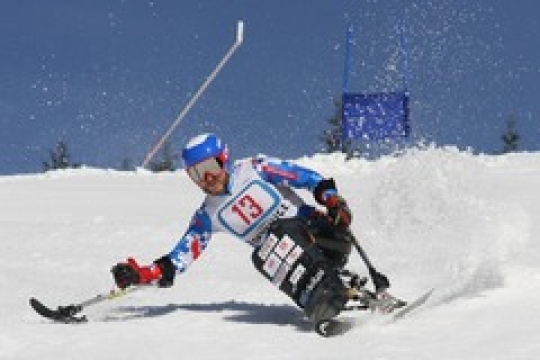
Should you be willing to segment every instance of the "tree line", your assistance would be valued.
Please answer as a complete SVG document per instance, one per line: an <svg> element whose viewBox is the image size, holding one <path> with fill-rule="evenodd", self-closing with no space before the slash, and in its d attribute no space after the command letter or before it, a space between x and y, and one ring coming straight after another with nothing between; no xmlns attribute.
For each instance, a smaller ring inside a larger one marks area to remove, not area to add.
<svg viewBox="0 0 540 360"><path fill-rule="evenodd" d="M43 161L42 167L44 171L79 168L81 164L73 161L68 145L66 141L61 141L56 144L55 149L49 150L48 159ZM149 163L148 167L150 171L155 172L175 171L177 169L176 164L178 157L173 148L170 142L166 142L163 146L161 150L157 155L155 160ZM134 171L135 167L130 159L126 157L120 163L118 170L127 171Z"/></svg>
<svg viewBox="0 0 540 360"><path fill-rule="evenodd" d="M327 127L319 137L325 152L330 153L340 152L346 154L346 158L357 158L363 156L360 144L354 144L350 141L343 141L342 136L342 124L343 116L341 99L333 99L334 110L331 116L326 119ZM521 137L517 126L518 120L517 116L512 114L505 121L505 128L501 136L502 144L501 150L495 154L504 154L518 151Z"/></svg>
<svg viewBox="0 0 540 360"><path fill-rule="evenodd" d="M319 141L321 142L326 153L331 153L340 152L345 154L348 159L363 156L362 151L359 145L353 145L352 141L342 141L341 123L342 125L342 105L341 100L334 99L334 107L332 115L326 119L327 127L319 137ZM61 141L56 144L55 149L49 150L48 159L43 161L43 171L73 168L79 168L81 164L73 160L66 141ZM504 133L501 135L502 145L501 151L497 154L504 154L518 151L521 137L518 131L517 126L518 119L516 115L511 115L506 119ZM170 142L166 142L159 153L157 154L156 159L149 164L149 170L153 172L175 171L177 167L178 156ZM124 158L120 163L119 170L128 171L134 171L135 167L129 158Z"/></svg>

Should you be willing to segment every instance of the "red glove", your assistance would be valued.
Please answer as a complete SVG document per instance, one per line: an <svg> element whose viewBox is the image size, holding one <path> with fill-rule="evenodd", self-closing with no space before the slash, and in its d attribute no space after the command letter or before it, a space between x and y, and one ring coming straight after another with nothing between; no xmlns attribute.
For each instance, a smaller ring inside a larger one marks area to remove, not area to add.
<svg viewBox="0 0 540 360"><path fill-rule="evenodd" d="M331 219L332 224L338 226L346 227L350 226L352 219L352 214L345 200L338 195L337 189L334 180L330 178L321 180L314 189L314 196L317 202L327 208L327 214Z"/></svg>
<svg viewBox="0 0 540 360"><path fill-rule="evenodd" d="M119 263L111 269L115 282L119 288L124 289L132 285L139 284L145 284L160 279L162 274L161 267L156 264L155 263L149 266L145 266L141 267L133 258L128 258L127 263Z"/></svg>
<svg viewBox="0 0 540 360"><path fill-rule="evenodd" d="M345 227L349 227L352 221L352 214L345 200L337 195L331 195L326 199L325 204L327 208L327 215L331 218L333 225Z"/></svg>

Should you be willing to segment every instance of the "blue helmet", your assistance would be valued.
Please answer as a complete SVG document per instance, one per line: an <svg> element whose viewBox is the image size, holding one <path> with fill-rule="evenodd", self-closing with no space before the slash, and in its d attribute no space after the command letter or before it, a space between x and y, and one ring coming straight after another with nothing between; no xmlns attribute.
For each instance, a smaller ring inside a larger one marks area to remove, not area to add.
<svg viewBox="0 0 540 360"><path fill-rule="evenodd" d="M226 170L228 167L228 150L226 145L214 134L210 133L206 133L197 136L190 139L182 151L182 159L186 168L190 167L206 159L213 157L217 159Z"/></svg>

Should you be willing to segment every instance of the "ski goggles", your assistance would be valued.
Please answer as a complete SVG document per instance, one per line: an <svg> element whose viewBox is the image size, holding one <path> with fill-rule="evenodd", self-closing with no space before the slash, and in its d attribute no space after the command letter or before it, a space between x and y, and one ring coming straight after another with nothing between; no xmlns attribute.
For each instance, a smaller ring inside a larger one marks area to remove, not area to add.
<svg viewBox="0 0 540 360"><path fill-rule="evenodd" d="M205 181L210 181L214 179L222 173L223 168L220 162L216 158L212 157L204 160L186 169L189 176L194 182L199 183Z"/></svg>

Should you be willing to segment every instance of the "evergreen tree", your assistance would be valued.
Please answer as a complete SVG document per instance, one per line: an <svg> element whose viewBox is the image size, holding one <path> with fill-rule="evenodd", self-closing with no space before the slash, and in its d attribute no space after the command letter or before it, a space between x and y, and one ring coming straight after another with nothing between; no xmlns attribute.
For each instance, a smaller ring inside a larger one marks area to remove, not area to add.
<svg viewBox="0 0 540 360"><path fill-rule="evenodd" d="M342 151L341 136L341 123L342 119L341 106L341 100L334 99L334 113L331 117L326 120L330 128L324 131L323 135L319 138L324 143L326 153L331 153L339 151Z"/></svg>
<svg viewBox="0 0 540 360"><path fill-rule="evenodd" d="M346 153L348 158L353 157L353 151L352 146L350 142L343 142L342 137L342 121L343 117L342 108L342 102L341 98L334 98L334 113L331 117L326 120L330 128L324 131L322 136L318 137L323 143L325 147L326 153L341 152ZM358 155L356 150L355 154Z"/></svg>
<svg viewBox="0 0 540 360"><path fill-rule="evenodd" d="M67 143L63 141L59 141L54 150L49 150L49 161L43 161L44 171L61 169L74 168L80 167L80 164L72 164L71 159Z"/></svg>
<svg viewBox="0 0 540 360"><path fill-rule="evenodd" d="M175 170L175 162L178 157L174 152L172 146L170 142L165 142L162 148L160 153L161 157L157 161L150 162L149 166L150 170L154 172L173 171Z"/></svg>
<svg viewBox="0 0 540 360"><path fill-rule="evenodd" d="M131 159L127 157L123 159L120 166L120 170L123 171L134 171L135 169L135 168Z"/></svg>
<svg viewBox="0 0 540 360"><path fill-rule="evenodd" d="M506 128L505 132L501 137L504 143L503 149L502 153L505 154L511 152L516 152L518 149L518 145L520 138L520 136L517 130L517 116L511 115L508 119L506 123Z"/></svg>

